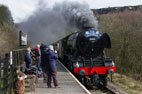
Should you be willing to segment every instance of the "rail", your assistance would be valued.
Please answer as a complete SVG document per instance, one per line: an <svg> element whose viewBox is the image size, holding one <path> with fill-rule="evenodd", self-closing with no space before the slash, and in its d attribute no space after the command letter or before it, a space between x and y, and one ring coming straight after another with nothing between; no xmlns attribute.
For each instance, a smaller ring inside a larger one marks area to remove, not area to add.
<svg viewBox="0 0 142 94"><path fill-rule="evenodd" d="M11 53L6 54L4 58L1 58L0 56L0 94L14 94L15 83L17 79L17 76L15 68L18 66L20 66L21 70L24 71L24 58L25 50L23 49L19 49L17 50L13 50L9 52Z"/></svg>
<svg viewBox="0 0 142 94"><path fill-rule="evenodd" d="M101 82L99 85L95 86L92 84L90 84L86 86L88 88L86 89L90 89L89 90L92 94L96 94L97 91L97 94L128 94L125 90L121 88L117 85L109 81L108 82L106 88Z"/></svg>

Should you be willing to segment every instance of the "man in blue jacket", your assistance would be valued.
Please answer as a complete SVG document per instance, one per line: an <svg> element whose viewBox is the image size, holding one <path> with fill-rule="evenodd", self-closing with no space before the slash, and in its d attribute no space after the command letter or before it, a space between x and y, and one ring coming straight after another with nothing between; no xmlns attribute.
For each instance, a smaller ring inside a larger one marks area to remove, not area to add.
<svg viewBox="0 0 142 94"><path fill-rule="evenodd" d="M53 80L55 88L57 88L55 87L59 88L59 85L57 79L57 73L56 69L57 71L56 65L56 61L58 58L57 52L55 52L53 46L51 45L49 45L47 49L46 47L45 54L45 59L47 71L48 80L47 83L48 88L49 88L53 87L51 85L51 78L53 78Z"/></svg>
<svg viewBox="0 0 142 94"><path fill-rule="evenodd" d="M32 59L30 53L31 52L30 48L27 48L26 53L24 57L24 59L26 63L26 67L29 68L31 67L32 63Z"/></svg>

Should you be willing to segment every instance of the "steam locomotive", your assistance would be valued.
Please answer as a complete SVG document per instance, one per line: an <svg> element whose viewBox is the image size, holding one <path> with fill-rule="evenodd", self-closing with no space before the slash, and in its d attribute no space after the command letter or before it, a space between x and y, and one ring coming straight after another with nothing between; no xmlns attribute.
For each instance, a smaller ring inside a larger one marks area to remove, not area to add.
<svg viewBox="0 0 142 94"><path fill-rule="evenodd" d="M86 84L90 83L94 85L101 83L105 86L107 85L107 78L108 74L112 74L111 75L115 72L116 72L116 68L114 63L112 59L105 56L104 48L106 48L110 49L111 47L111 43L109 35L106 33L102 34L102 35L97 31L93 29L88 29L90 30L74 33L61 40L56 43L56 48L60 57L62 58L60 58L65 66L84 84Z"/></svg>

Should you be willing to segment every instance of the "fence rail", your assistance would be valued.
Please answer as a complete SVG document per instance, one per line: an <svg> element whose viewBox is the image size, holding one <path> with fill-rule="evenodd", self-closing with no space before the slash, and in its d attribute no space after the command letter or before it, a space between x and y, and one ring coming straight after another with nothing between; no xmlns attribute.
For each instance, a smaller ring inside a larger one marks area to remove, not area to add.
<svg viewBox="0 0 142 94"><path fill-rule="evenodd" d="M25 67L24 64L24 60L25 50L23 49L17 49L19 50L14 50L9 53L11 54L6 54L4 58L1 58L0 56L0 94L14 94L15 83L17 79L17 76L15 68L18 66L20 66L22 72L23 70L24 72Z"/></svg>

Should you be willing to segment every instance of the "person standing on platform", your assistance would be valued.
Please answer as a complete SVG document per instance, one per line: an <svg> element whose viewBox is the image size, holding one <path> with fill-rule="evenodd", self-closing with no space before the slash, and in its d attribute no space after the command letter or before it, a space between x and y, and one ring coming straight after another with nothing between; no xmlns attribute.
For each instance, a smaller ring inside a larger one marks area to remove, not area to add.
<svg viewBox="0 0 142 94"><path fill-rule="evenodd" d="M46 70L45 57L44 53L45 49L45 48L49 48L48 47L49 46L42 43L40 47L41 55L41 67L43 71L43 82L47 82L47 77ZM47 46L47 47L46 47L46 46Z"/></svg>
<svg viewBox="0 0 142 94"><path fill-rule="evenodd" d="M37 60L37 66L40 71L41 71L40 62L41 64L41 57L40 46L41 45L37 44L34 50L35 51L35 55Z"/></svg>
<svg viewBox="0 0 142 94"><path fill-rule="evenodd" d="M47 49L46 47L45 54L45 59L47 71L48 80L47 83L48 88L52 88L51 83L53 77L53 80L55 88L60 88L59 83L58 85L57 74L56 61L58 58L57 52L55 51L54 50L53 46L51 45L49 45Z"/></svg>
<svg viewBox="0 0 142 94"><path fill-rule="evenodd" d="M24 60L26 64L26 68L30 69L29 68L31 67L32 63L32 59L30 53L31 52L30 48L27 48L26 51L26 53L24 57Z"/></svg>

